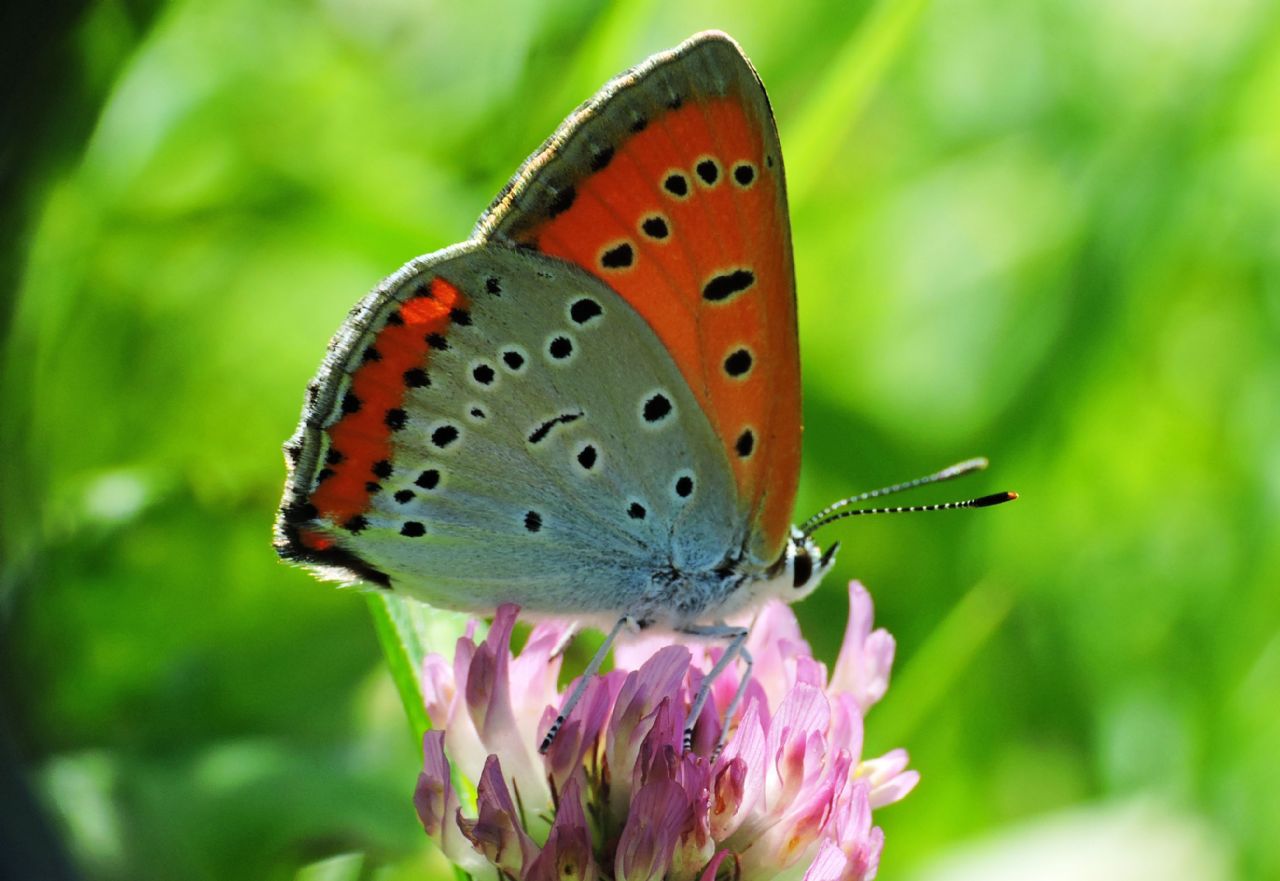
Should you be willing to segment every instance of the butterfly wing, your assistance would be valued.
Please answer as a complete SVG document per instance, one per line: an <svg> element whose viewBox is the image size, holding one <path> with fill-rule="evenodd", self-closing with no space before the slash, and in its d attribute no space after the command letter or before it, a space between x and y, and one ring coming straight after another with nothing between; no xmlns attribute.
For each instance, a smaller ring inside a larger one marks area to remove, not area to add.
<svg viewBox="0 0 1280 881"><path fill-rule="evenodd" d="M477 225L478 238L517 243L576 264L614 290L641 315L675 361L699 407L707 413L735 480L738 520L747 526L747 557L761 568L777 560L785 545L798 480L801 414L793 265L781 151L764 87L737 45L727 35L706 32L616 78L577 112L529 159Z"/></svg>
<svg viewBox="0 0 1280 881"><path fill-rule="evenodd" d="M411 262L356 307L336 337L309 394L302 423L285 450L292 466L276 537L281 554L347 579L353 576L413 594L437 606L484 612L510 600L533 612L612 615L634 609L658 570L666 568L707 569L736 539L732 473L704 451L719 452L715 434L673 360L640 315L595 277L569 264L503 244L472 242Z"/></svg>
<svg viewBox="0 0 1280 881"><path fill-rule="evenodd" d="M715 572L745 547L738 571L767 568L782 552L796 484L799 452L799 388L792 263L780 150L763 88L737 46L724 35L707 33L615 80L579 111L529 160L482 219L471 242L409 263L357 306L339 332L309 392L301 426L286 448L291 470L276 534L279 552L337 576L402 588L438 606L482 611L511 600L531 611L616 614L631 609L665 572Z"/></svg>

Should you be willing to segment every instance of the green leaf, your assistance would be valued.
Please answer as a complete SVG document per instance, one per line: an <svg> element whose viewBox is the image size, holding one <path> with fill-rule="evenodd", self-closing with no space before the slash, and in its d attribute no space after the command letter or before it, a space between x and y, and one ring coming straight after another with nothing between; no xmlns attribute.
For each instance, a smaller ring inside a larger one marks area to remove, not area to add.
<svg viewBox="0 0 1280 881"><path fill-rule="evenodd" d="M419 744L431 724L426 712L421 680L423 661L429 653L437 652L451 657L454 642L465 630L469 619L465 615L437 610L419 602L383 593L369 593L368 602L374 625L391 673L405 709L415 744Z"/></svg>

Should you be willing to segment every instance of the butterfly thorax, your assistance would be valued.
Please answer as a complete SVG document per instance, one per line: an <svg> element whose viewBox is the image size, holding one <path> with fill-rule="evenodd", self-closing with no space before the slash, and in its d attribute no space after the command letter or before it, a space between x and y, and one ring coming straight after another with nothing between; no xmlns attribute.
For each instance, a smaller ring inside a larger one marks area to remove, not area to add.
<svg viewBox="0 0 1280 881"><path fill-rule="evenodd" d="M746 610L756 608L765 600L775 598L791 603L807 597L834 563L835 545L825 553L794 527L784 552L771 566L764 567L739 557L708 570L683 571L673 566L653 573L650 587L636 607L627 613L640 627L659 626L676 630L733 617Z"/></svg>

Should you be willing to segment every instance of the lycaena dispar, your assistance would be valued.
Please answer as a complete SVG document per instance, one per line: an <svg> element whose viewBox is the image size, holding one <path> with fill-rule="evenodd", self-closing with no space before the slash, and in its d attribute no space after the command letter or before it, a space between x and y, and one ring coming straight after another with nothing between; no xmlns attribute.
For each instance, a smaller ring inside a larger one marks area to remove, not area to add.
<svg viewBox="0 0 1280 881"><path fill-rule="evenodd" d="M810 535L831 520L866 511L843 508L853 501L956 476L986 464L975 459L922 479L842 501L796 528L789 525L798 482L801 406L793 263L781 151L764 87L735 42L710 31L616 78L568 119L526 163L485 213L469 241L409 262L356 306L338 332L309 390L300 425L285 448L290 471L276 531L279 554L334 579L359 580L449 609L484 613L510 601L528 612L597 622L611 634L587 671L594 671L622 627L656 627L726 640L726 650L693 702L685 742L716 674L740 655L746 628L725 625L725 618L775 595L791 602L809 594L832 565L836 544L823 554ZM1003 494L916 510L986 506L1014 497Z"/></svg>

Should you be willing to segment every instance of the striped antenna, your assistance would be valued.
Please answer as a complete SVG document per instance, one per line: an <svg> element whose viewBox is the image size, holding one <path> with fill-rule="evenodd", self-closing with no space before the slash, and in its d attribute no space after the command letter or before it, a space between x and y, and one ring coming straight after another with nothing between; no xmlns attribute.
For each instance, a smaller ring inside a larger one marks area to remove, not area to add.
<svg viewBox="0 0 1280 881"><path fill-rule="evenodd" d="M1019 495L1015 492L1002 492L968 500L933 504L906 506L857 509L836 511L815 523L805 528L804 533L806 537L827 524L849 517L871 514L887 514L938 511L965 508L980 508L992 506L1015 500Z"/></svg>
<svg viewBox="0 0 1280 881"><path fill-rule="evenodd" d="M950 466L932 474L923 477L855 495L835 502L809 518L799 527L806 536L818 527L810 525L823 520L836 511L855 503L957 478L986 468L989 463L985 457L975 457Z"/></svg>

